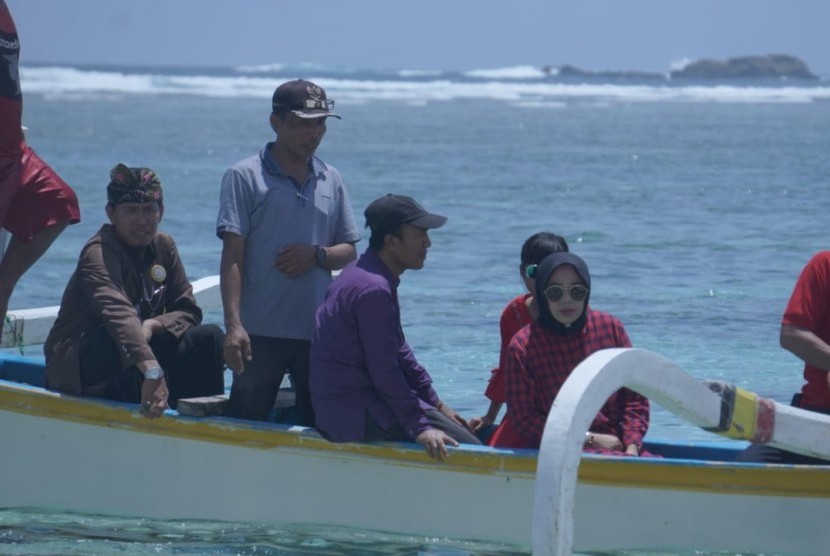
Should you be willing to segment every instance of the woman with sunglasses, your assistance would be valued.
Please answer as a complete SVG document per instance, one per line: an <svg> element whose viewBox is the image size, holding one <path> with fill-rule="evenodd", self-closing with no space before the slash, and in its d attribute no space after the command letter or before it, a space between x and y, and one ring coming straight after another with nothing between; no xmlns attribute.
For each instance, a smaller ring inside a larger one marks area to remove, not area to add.
<svg viewBox="0 0 830 556"><path fill-rule="evenodd" d="M505 415L501 423L494 429L494 424L505 401L504 373L503 371L508 346L514 334L538 316L538 309L533 295L535 271L544 258L553 253L569 251L567 242L562 236L548 232L540 232L534 234L524 241L520 254L519 275L526 289L525 293L519 295L510 301L503 311L500 320L501 345L499 363L499 367L493 369L484 395L491 400L487 413L483 416L470 420L470 429L484 441L493 445L497 442L520 442L521 438L511 421L509 410Z"/></svg>
<svg viewBox="0 0 830 556"><path fill-rule="evenodd" d="M523 442L499 443L501 447L538 448L548 413L556 396L573 369L589 355L601 349L616 347L631 347L631 343L620 321L612 315L591 309L589 303L591 280L587 266L581 258L571 253L555 253L545 258L535 273L535 294L539 311L537 319L515 334L509 346L504 369L508 409ZM643 438L647 431L649 418L649 401L633 391L623 388L613 394L600 410L586 435L585 449L590 451L618 453L635 456L641 455Z"/></svg>

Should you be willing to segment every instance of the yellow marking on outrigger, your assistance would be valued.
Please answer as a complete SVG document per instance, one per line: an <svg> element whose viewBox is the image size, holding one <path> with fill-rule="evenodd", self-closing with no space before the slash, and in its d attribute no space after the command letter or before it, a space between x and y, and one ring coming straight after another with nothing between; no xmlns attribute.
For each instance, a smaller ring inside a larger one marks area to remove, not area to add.
<svg viewBox="0 0 830 556"><path fill-rule="evenodd" d="M735 439L742 440L751 440L755 437L757 424L758 407L759 399L757 395L749 391L735 387L735 393L733 411L729 429L721 433L724 436Z"/></svg>

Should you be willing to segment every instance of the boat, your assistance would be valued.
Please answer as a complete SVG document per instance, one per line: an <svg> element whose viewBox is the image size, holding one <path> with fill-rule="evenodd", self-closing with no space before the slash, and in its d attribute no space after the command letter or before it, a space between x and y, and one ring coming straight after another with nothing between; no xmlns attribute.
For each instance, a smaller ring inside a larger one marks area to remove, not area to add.
<svg viewBox="0 0 830 556"><path fill-rule="evenodd" d="M501 543L542 555L566 555L576 551L625 550L691 550L826 555L830 533L821 520L830 513L830 465L779 465L738 463L733 460L750 439L830 460L830 418L773 402L727 384L700 382L660 355L640 349L611 349L595 353L575 370L552 407L540 450L512 450L462 445L444 462L434 461L415 443L330 443L311 428L230 419L221 415L222 398L192 400L154 420L143 419L135 405L65 395L43 388L43 357L5 351L0 358L0 445L3 451L0 478L0 507L59 509L73 512L163 519L329 525L420 536ZM647 450L660 457L634 458L581 453L582 440L594 414L609 394L625 385L694 424L731 438L712 442L647 441ZM58 307L11 312L1 342L5 348L42 343ZM219 306L218 276L193 282L197 300L203 308Z"/></svg>

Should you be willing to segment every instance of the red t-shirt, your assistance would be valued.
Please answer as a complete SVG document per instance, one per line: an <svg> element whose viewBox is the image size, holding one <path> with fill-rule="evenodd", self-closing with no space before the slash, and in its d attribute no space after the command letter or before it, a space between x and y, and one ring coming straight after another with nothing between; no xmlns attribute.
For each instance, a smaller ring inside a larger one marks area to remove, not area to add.
<svg viewBox="0 0 830 556"><path fill-rule="evenodd" d="M826 343L830 344L830 251L822 251L813 256L800 274L788 303L782 319L782 323L809 330ZM802 388L801 406L810 409L830 410L830 386L828 386L828 370L818 368L805 362L803 375L806 382Z"/></svg>
<svg viewBox="0 0 830 556"><path fill-rule="evenodd" d="M505 364L508 345L516 333L532 320L527 307L527 301L531 294L523 294L512 299L503 311L500 320L501 345L499 362L499 366L491 371L491 376L485 394L489 400L499 403L506 403L503 370Z"/></svg>
<svg viewBox="0 0 830 556"><path fill-rule="evenodd" d="M493 369L485 394L490 400L499 403L506 403L504 371L508 347L514 335L532 320L527 307L527 301L531 294L527 293L513 298L503 311L500 321L501 345L499 367ZM489 440L489 446L515 447L527 445L528 442L515 426L509 406L504 417Z"/></svg>

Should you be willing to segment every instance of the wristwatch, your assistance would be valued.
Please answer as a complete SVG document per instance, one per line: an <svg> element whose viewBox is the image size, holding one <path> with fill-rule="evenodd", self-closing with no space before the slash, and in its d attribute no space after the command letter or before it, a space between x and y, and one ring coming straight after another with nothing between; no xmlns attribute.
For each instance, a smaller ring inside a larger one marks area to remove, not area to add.
<svg viewBox="0 0 830 556"><path fill-rule="evenodd" d="M318 266L322 266L327 257L327 252L324 247L319 245L315 245L315 261Z"/></svg>
<svg viewBox="0 0 830 556"><path fill-rule="evenodd" d="M144 376L146 380L158 380L164 377L165 374L162 368L157 366L153 366L155 367L151 367L144 372Z"/></svg>

